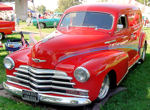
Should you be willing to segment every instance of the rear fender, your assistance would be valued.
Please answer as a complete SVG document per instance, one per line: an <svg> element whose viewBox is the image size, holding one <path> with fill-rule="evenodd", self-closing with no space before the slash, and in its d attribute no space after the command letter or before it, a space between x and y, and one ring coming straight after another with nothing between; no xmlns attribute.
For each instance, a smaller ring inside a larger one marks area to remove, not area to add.
<svg viewBox="0 0 150 110"><path fill-rule="evenodd" d="M142 32L140 36L139 45L139 49L141 49L143 47L146 40L146 36L145 32Z"/></svg>
<svg viewBox="0 0 150 110"><path fill-rule="evenodd" d="M140 34L139 47L139 55L142 55L143 48L145 43L146 43L146 48L147 50L147 45L146 36L145 32L143 32Z"/></svg>

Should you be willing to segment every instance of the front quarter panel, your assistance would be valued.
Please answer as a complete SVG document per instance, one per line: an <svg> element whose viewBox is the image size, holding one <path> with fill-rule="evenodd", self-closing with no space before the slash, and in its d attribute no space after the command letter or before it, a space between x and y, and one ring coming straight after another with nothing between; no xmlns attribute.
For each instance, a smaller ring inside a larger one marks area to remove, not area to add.
<svg viewBox="0 0 150 110"><path fill-rule="evenodd" d="M117 78L116 83L118 83L120 81L127 71L128 65L128 56L126 53L115 51L108 50L108 51L99 52L87 55L82 55L69 58L62 61L57 64L55 69L58 70L65 71L69 76L73 77L72 83L73 82L75 82L76 86L75 84L74 88L79 88L89 90L89 97L92 101L96 99L99 93L101 86L102 83L106 75L112 70L113 70L116 72L116 76ZM90 73L90 77L88 81L83 83L77 81L74 76L74 70L80 66L85 67L89 72Z"/></svg>

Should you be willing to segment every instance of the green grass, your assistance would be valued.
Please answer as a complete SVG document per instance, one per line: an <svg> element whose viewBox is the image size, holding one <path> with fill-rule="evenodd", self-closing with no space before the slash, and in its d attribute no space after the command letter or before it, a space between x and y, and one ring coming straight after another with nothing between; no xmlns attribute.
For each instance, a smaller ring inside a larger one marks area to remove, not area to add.
<svg viewBox="0 0 150 110"><path fill-rule="evenodd" d="M0 98L0 110L42 110L38 107L34 107L30 105L27 105L22 102L17 102L13 100L7 98L1 97Z"/></svg>
<svg viewBox="0 0 150 110"><path fill-rule="evenodd" d="M147 36L147 40L150 40L150 35L149 37L150 33L150 28L144 28L145 33L146 31Z"/></svg>
<svg viewBox="0 0 150 110"><path fill-rule="evenodd" d="M150 108L150 66L149 68L150 62L150 46L148 46L148 48L146 56L146 60L143 64L139 65L137 65L130 70L128 74L125 78L121 84L123 86L127 88L127 90L119 93L111 98L109 100L102 108L101 106L101 110L149 110ZM40 107L34 108L33 106L27 105L23 103L14 101L13 100L2 97L0 97L0 110L22 110L20 109L27 110L37 110L42 109L44 108L38 108ZM0 83L3 83L1 82L6 81L6 77L5 70L3 65L3 61L4 57L8 54L5 50L5 48L0 48ZM13 38L20 38L20 35L16 34L11 34L13 35L9 35L7 39L3 41L3 43L7 41L6 40ZM145 28L144 30L146 31L148 40L150 40L150 28ZM25 39L29 40L29 36L27 35L25 35ZM38 37L38 35L36 39L40 39Z"/></svg>
<svg viewBox="0 0 150 110"><path fill-rule="evenodd" d="M149 68L150 62L150 47L149 45L146 56L146 60L143 64L139 65L135 65L135 67L131 68L131 70L130 71L121 84L123 86L127 88L127 90L120 93L114 96L107 102L105 106L100 109L105 110L149 110L150 108L150 66Z"/></svg>
<svg viewBox="0 0 150 110"><path fill-rule="evenodd" d="M39 30L40 29L36 28L37 27L32 25L28 26L27 26L25 22L20 22L19 28L20 27L22 28L19 30L26 31L35 32L39 32ZM45 28L40 30L42 31L40 32L45 33L50 33L54 31L56 29L54 28Z"/></svg>

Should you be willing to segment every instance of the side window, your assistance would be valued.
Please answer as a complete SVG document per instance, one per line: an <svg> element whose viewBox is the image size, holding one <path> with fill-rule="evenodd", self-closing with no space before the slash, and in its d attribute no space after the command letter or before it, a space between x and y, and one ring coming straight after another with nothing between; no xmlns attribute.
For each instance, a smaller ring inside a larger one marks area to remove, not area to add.
<svg viewBox="0 0 150 110"><path fill-rule="evenodd" d="M127 16L125 15L121 15L118 21L117 26L117 31L119 31L123 29L128 27L127 18Z"/></svg>
<svg viewBox="0 0 150 110"><path fill-rule="evenodd" d="M129 26L134 26L142 22L142 18L141 14L136 12L137 13L130 14L128 18L129 20Z"/></svg>

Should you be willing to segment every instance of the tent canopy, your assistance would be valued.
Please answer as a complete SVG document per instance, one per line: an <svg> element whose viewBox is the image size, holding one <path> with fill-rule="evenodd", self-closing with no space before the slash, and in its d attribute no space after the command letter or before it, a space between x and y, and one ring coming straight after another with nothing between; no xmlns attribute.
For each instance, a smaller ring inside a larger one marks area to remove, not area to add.
<svg viewBox="0 0 150 110"><path fill-rule="evenodd" d="M11 10L12 10L14 9L10 6L8 6L2 3L0 3L0 11Z"/></svg>

